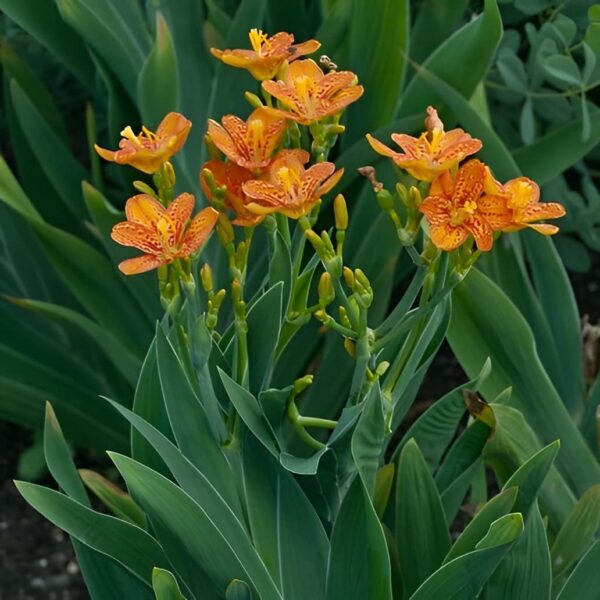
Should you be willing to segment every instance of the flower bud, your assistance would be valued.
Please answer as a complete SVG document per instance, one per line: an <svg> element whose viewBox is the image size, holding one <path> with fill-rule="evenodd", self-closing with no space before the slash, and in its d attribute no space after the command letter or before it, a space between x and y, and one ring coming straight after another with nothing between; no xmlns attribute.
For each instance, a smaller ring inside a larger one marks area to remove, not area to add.
<svg viewBox="0 0 600 600"><path fill-rule="evenodd" d="M393 197L389 191L384 188L376 192L376 200L379 206L383 211L388 212L394 209L394 202Z"/></svg>
<svg viewBox="0 0 600 600"><path fill-rule="evenodd" d="M335 226L337 230L346 230L348 227L348 223L349 219L348 215L347 206L344 196L342 194L338 194L334 200L334 204Z"/></svg>
<svg viewBox="0 0 600 600"><path fill-rule="evenodd" d="M209 264L205 263L202 267L200 271L200 276L202 284L204 291L208 293L213 291L213 283L212 270Z"/></svg>
<svg viewBox="0 0 600 600"><path fill-rule="evenodd" d="M346 283L349 289L353 290L355 286L355 277L353 271L349 268L344 266L343 271L343 276Z"/></svg>
<svg viewBox="0 0 600 600"><path fill-rule="evenodd" d="M162 170L162 180L163 186L167 189L171 189L175 187L176 181L176 175L172 164L170 161L166 161L163 165Z"/></svg>
<svg viewBox="0 0 600 600"><path fill-rule="evenodd" d="M356 355L356 350L355 343L352 339L348 338L344 338L343 344L345 349L350 356L354 358Z"/></svg>
<svg viewBox="0 0 600 600"><path fill-rule="evenodd" d="M247 101L251 106L253 108L261 108L264 106L261 100L257 95L252 93L248 91L244 92L244 96Z"/></svg>
<svg viewBox="0 0 600 600"><path fill-rule="evenodd" d="M313 383L314 376L311 374L302 377L294 381L293 387L294 395L298 395Z"/></svg>
<svg viewBox="0 0 600 600"><path fill-rule="evenodd" d="M233 242L235 238L235 236L232 225L229 219L225 214L221 213L218 220L217 227L217 233L222 244L225 246Z"/></svg>
<svg viewBox="0 0 600 600"><path fill-rule="evenodd" d="M139 180L137 180L133 182L133 187L137 190L142 193L147 194L153 197L156 197L156 193L154 189L144 182Z"/></svg>
<svg viewBox="0 0 600 600"><path fill-rule="evenodd" d="M318 288L318 292L319 302L321 306L326 306L332 302L335 298L335 292L331 280L331 276L328 272L324 272L321 276L319 281Z"/></svg>

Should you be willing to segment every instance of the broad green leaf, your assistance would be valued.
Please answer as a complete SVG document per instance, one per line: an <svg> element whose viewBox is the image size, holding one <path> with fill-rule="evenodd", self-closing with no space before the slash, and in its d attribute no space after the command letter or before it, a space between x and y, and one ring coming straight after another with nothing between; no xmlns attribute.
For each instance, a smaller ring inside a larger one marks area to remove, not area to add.
<svg viewBox="0 0 600 600"><path fill-rule="evenodd" d="M0 59L6 78L14 79L27 96L34 104L36 109L47 123L62 140L68 139L64 124L61 116L52 97L37 74L13 51L6 41L0 39Z"/></svg>
<svg viewBox="0 0 600 600"><path fill-rule="evenodd" d="M596 536L600 527L600 484L592 487L581 497L564 523L557 536L551 548L551 555L553 576L557 577L568 570L580 557L587 549Z"/></svg>
<svg viewBox="0 0 600 600"><path fill-rule="evenodd" d="M148 533L136 526L117 518L99 513L60 493L41 486L17 481L16 486L27 502L53 523L87 546L116 560L144 582L150 585L152 569L156 566L169 567L169 562L160 546Z"/></svg>
<svg viewBox="0 0 600 600"><path fill-rule="evenodd" d="M535 502L526 520L523 534L491 576L486 586L485 597L489 600L502 600L509 598L516 600L528 600L532 598L549 599L551 590L551 577L550 554L544 524L539 509Z"/></svg>
<svg viewBox="0 0 600 600"><path fill-rule="evenodd" d="M128 494L113 483L98 473L87 469L78 469L79 476L86 486L89 489L107 506L116 517L129 522L144 529L146 528L146 521L144 513Z"/></svg>
<svg viewBox="0 0 600 600"><path fill-rule="evenodd" d="M379 468L383 451L383 442L386 432L383 409L383 400L379 386L376 382L363 402L364 406L352 436L351 447L352 454L359 474L370 497L374 498L377 472Z"/></svg>
<svg viewBox="0 0 600 600"><path fill-rule="evenodd" d="M225 600L252 600L252 593L248 585L243 581L237 579L231 581L227 587L225 594Z"/></svg>
<svg viewBox="0 0 600 600"><path fill-rule="evenodd" d="M459 536L444 559L445 564L458 557L473 551L484 537L493 523L497 520L511 512L518 493L518 488L514 487L504 489L481 507Z"/></svg>
<svg viewBox="0 0 600 600"><path fill-rule="evenodd" d="M225 431L211 429L210 410L219 411L218 407L201 403L193 392L184 370L174 350L159 326L156 336L156 345L158 372L165 405L173 433L181 452L196 468L200 470L224 498L227 503L237 514L242 514L235 486L227 461L221 449L221 444ZM220 420L223 429L222 415L216 413L215 417Z"/></svg>
<svg viewBox="0 0 600 600"><path fill-rule="evenodd" d="M97 0L91 4L83 0L57 0L57 4L63 19L77 31L85 41L110 66L132 99L135 99L135 86L138 74L141 70L150 46L150 38L147 30L143 25L143 18L139 7L139 14L130 9L134 6L134 0L123 0L115 4L109 0ZM142 26L137 26L141 20Z"/></svg>
<svg viewBox="0 0 600 600"><path fill-rule="evenodd" d="M558 453L561 443L557 440L541 450L516 470L504 485L502 490L514 487L518 487L518 494L513 508L521 513L527 519L529 511L536 499L540 489Z"/></svg>
<svg viewBox="0 0 600 600"><path fill-rule="evenodd" d="M331 539L331 549L329 558L327 580L327 600L338 600L342 598L377 598L377 600L391 600L392 596L390 573L390 561L382 528L361 478L357 476L345 497L334 524Z"/></svg>
<svg viewBox="0 0 600 600"><path fill-rule="evenodd" d="M281 325L283 282L276 284L258 298L249 310L247 315L248 331L249 382L251 391L256 394L267 386L273 367L275 350L278 342Z"/></svg>
<svg viewBox="0 0 600 600"><path fill-rule="evenodd" d="M430 0L420 4L420 8L411 30L411 38L410 57L416 62L421 63L433 52L450 37L462 18L468 6L468 0L454 0L450 2L443 0Z"/></svg>
<svg viewBox="0 0 600 600"><path fill-rule="evenodd" d="M152 570L152 586L156 600L186 600L185 596L182 594L176 579L170 571L156 567Z"/></svg>
<svg viewBox="0 0 600 600"><path fill-rule="evenodd" d="M576 62L571 57L563 55L555 55L547 58L544 62L544 68L548 75L550 75L552 80L557 80L570 86L579 86L582 82L580 72Z"/></svg>
<svg viewBox="0 0 600 600"><path fill-rule="evenodd" d="M230 511L229 515L222 507L210 515L179 487L161 475L125 456L110 453L111 458L123 476L131 492L138 500L152 521L156 521L172 534L191 560L208 575L217 590L224 590L231 579L241 576L249 582L257 596L268 600L282 598L273 581L252 545L242 525Z"/></svg>
<svg viewBox="0 0 600 600"><path fill-rule="evenodd" d="M576 163L593 149L600 139L600 110L590 110L590 136L586 141L581 140L582 123L581 119L569 123L553 130L530 145L517 149L514 153L514 158L523 174L531 178L541 185L550 181Z"/></svg>
<svg viewBox="0 0 600 600"><path fill-rule="evenodd" d="M410 21L410 2L406 0L380 0L375 11L369 0L359 0L354 2L349 29L349 67L357 74L360 84L364 86L365 91L362 98L348 109L348 130L341 140L344 147L354 142L364 133L375 129L391 120L393 116L403 83L408 52Z"/></svg>
<svg viewBox="0 0 600 600"><path fill-rule="evenodd" d="M395 463L390 463L381 467L376 473L375 486L373 497L373 504L376 512L381 521L383 517L393 488L395 473Z"/></svg>
<svg viewBox="0 0 600 600"><path fill-rule="evenodd" d="M54 2L45 2L41 4L36 0L1 0L0 8L10 19L14 21L44 46L89 89L93 89L95 84L93 64L82 40L62 19Z"/></svg>
<svg viewBox="0 0 600 600"><path fill-rule="evenodd" d="M463 396L463 390L477 391L491 371L491 361L486 361L477 377L457 387L432 404L409 428L394 451L393 460L398 455L405 442L414 437L431 471L435 471L439 465L442 456L455 435L458 424L466 410L465 402Z"/></svg>
<svg viewBox="0 0 600 600"><path fill-rule="evenodd" d="M219 369L219 374L229 398L239 416L250 430L271 453L273 456L278 457L279 453L273 436L263 417L262 411L255 397L247 390L238 384L225 372Z"/></svg>
<svg viewBox="0 0 600 600"><path fill-rule="evenodd" d="M80 331L93 343L98 345L117 370L130 384L135 385L141 366L140 358L121 344L110 331L101 327L81 313L62 306L34 300L15 298L11 300L14 304L32 312L38 313L58 322L63 323Z"/></svg>
<svg viewBox="0 0 600 600"><path fill-rule="evenodd" d="M243 456L243 472L246 509L254 545L285 598L302 600L307 597L316 600L324 598L329 542L316 512L291 474L281 467L253 436L247 435L244 443Z"/></svg>
<svg viewBox="0 0 600 600"><path fill-rule="evenodd" d="M448 527L437 488L423 456L414 439L406 443L399 457L395 495L395 516L394 535L398 549L405 593L408 597L440 566L451 545Z"/></svg>
<svg viewBox="0 0 600 600"><path fill-rule="evenodd" d="M477 597L485 583L499 563L513 546L515 542L523 532L523 519L519 513L512 513L501 517L492 523L486 536L477 544L476 549L460 556L445 564L428 578L410 598L414 600L429 600L435 598L456 599Z"/></svg>
<svg viewBox="0 0 600 600"><path fill-rule="evenodd" d="M156 353L156 340L153 340L144 361L137 384L133 404L133 412L146 422L151 425L170 441L174 442L174 437L164 402L158 372ZM131 431L131 454L133 458L168 477L169 471L163 460L150 442L134 427Z"/></svg>
<svg viewBox="0 0 600 600"><path fill-rule="evenodd" d="M17 82L13 81L11 85L11 94L14 108L23 132L32 151L36 157L41 168L61 199L65 208L73 213L78 220L82 222L86 215L85 207L82 201L81 192L81 181L89 176L87 172L41 114L37 110L34 104Z"/></svg>
<svg viewBox="0 0 600 600"><path fill-rule="evenodd" d="M0 413L4 419L38 429L42 427L44 419L44 408L46 401L50 400L54 406L69 438L76 445L101 449L112 448L119 448L123 450L127 448L127 432L98 401L96 392L71 379L69 375L0 344Z"/></svg>
<svg viewBox="0 0 600 600"><path fill-rule="evenodd" d="M584 390L580 327L580 317L574 293L567 274L554 245L552 240L532 232L524 232L523 239L530 270L537 295L547 320L555 345L560 356L559 365L552 377L563 401L571 414L577 414L581 412ZM560 310L555 309L558 303Z"/></svg>
<svg viewBox="0 0 600 600"><path fill-rule="evenodd" d="M436 48L423 65L424 69L440 77L463 96L469 98L486 73L502 34L502 23L496 0L485 0L483 14L464 26ZM421 77L419 70L409 84L400 99L399 112L402 116L425 110L427 104L436 104L436 96L431 91L428 85Z"/></svg>
<svg viewBox="0 0 600 600"><path fill-rule="evenodd" d="M593 600L597 597L598 569L598 565L600 561L600 540L596 540L572 572L556 599L559 600L569 600L573 599L582 600Z"/></svg>
<svg viewBox="0 0 600 600"><path fill-rule="evenodd" d="M530 329L520 313L496 285L476 270L472 270L466 279L455 288L453 299L453 312L448 337L456 355L468 374L478 373L484 357L491 357L493 367L492 373L482 387L483 395L491 399L511 385L513 389L511 404L520 409L544 443L559 438L562 450L557 459L557 465L564 478L569 482L576 493L582 493L600 480L600 468L575 426L539 361ZM527 363L527 370L521 367Z"/></svg>
<svg viewBox="0 0 600 600"><path fill-rule="evenodd" d="M178 108L178 75L176 59L171 33L168 25L161 13L157 11L156 16L156 37L154 45L139 75L137 86L138 103L144 122L154 125L159 123L166 114Z"/></svg>

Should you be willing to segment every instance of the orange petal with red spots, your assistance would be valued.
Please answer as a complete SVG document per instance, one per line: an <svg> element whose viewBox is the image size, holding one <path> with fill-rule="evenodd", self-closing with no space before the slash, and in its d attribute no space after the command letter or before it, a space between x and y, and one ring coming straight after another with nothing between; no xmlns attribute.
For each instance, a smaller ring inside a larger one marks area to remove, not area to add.
<svg viewBox="0 0 600 600"><path fill-rule="evenodd" d="M200 211L191 221L186 231L182 246L182 255L186 256L196 251L206 240L214 228L217 222L219 214L216 210L211 207L207 207Z"/></svg>
<svg viewBox="0 0 600 600"><path fill-rule="evenodd" d="M459 226L454 227L447 222L430 226L430 237L435 246L444 251L450 251L456 249L465 242L469 234L466 228Z"/></svg>
<svg viewBox="0 0 600 600"><path fill-rule="evenodd" d="M111 236L113 240L121 245L135 247L149 254L159 254L162 250L162 243L155 230L133 222L127 221L116 223L111 232Z"/></svg>
<svg viewBox="0 0 600 600"><path fill-rule="evenodd" d="M166 262L165 260L157 256L149 255L144 255L122 261L118 266L119 269L123 274L128 275L140 274L157 268Z"/></svg>
<svg viewBox="0 0 600 600"><path fill-rule="evenodd" d="M473 215L470 219L465 220L464 225L473 236L477 245L477 248L481 251L487 251L491 250L493 242L493 234L492 229L488 222L483 218L477 215Z"/></svg>
<svg viewBox="0 0 600 600"><path fill-rule="evenodd" d="M147 194L138 194L128 199L125 206L125 213L128 220L139 224L149 228L155 228L159 220L165 217L167 213L165 208L158 200Z"/></svg>

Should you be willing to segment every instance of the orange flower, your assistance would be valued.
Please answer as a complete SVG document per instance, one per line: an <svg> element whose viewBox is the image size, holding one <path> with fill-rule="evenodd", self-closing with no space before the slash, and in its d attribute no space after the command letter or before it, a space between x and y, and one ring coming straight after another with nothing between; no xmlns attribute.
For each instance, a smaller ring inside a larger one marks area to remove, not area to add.
<svg viewBox="0 0 600 600"><path fill-rule="evenodd" d="M225 205L236 213L236 217L231 223L241 226L254 226L264 219L264 215L258 215L249 211L246 206L251 201L245 194L243 190L243 184L247 181L252 180L254 177L250 171L231 162L226 162L215 160L211 160L204 164L200 172L200 181L202 189L209 201L213 202L213 196L204 174L205 169L211 172L218 187L226 186Z"/></svg>
<svg viewBox="0 0 600 600"><path fill-rule="evenodd" d="M508 225L510 218L504 203L496 201L485 207L479 206L482 193L493 185L489 171L483 163L478 160L470 160L460 168L454 180L448 170L433 181L427 198L420 204L419 209L425 216L429 224L429 234L432 241L438 248L447 251L453 250L465 242L470 234L474 237L479 250L486 251L491 249L493 241L493 229L490 218L498 228Z"/></svg>
<svg viewBox="0 0 600 600"><path fill-rule="evenodd" d="M253 180L245 182L242 187L246 196L253 200L245 207L251 212L260 215L278 212L293 219L297 219L307 214L322 195L331 190L343 174L343 168L335 172L335 164L328 162L322 162L305 169L304 165L309 161L309 154L303 150L282 150L273 162L268 173L269 181L261 180Z"/></svg>
<svg viewBox="0 0 600 600"><path fill-rule="evenodd" d="M166 209L154 198L146 194L140 194L128 199L125 208L127 220L114 225L111 235L112 239L121 245L134 247L143 251L145 255L125 260L119 264L119 269L126 275L142 273L172 262L176 259L184 258L195 252L205 241L217 222L218 212L210 207L203 209L190 221L190 217L195 203L194 196L188 193L182 193Z"/></svg>
<svg viewBox="0 0 600 600"><path fill-rule="evenodd" d="M141 171L150 174L156 173L164 163L172 158L182 147L189 133L192 123L179 113L172 112L167 114L158 127L155 133L142 126L142 132L136 135L129 125L120 133L123 137L119 144L119 150L111 151L95 145L96 152L105 160L122 164L128 164Z"/></svg>
<svg viewBox="0 0 600 600"><path fill-rule="evenodd" d="M248 36L253 50L239 49L222 51L211 47L211 53L227 65L246 69L259 81L273 78L279 69L286 60L291 62L303 55L310 54L318 50L321 45L318 41L312 40L299 44L294 45L294 35L287 33L281 32L269 37L260 30L251 29Z"/></svg>
<svg viewBox="0 0 600 600"><path fill-rule="evenodd" d="M372 148L380 154L391 158L396 165L404 169L416 179L429 182L433 181L438 175L453 168L466 157L479 151L482 146L481 141L473 138L461 129L455 129L445 132L443 124L434 108L430 106L427 110L428 116L425 121L427 131L423 133L417 138L404 134L395 133L391 136L394 142L403 149L404 153L396 152L368 134L367 139Z"/></svg>
<svg viewBox="0 0 600 600"><path fill-rule="evenodd" d="M314 61L308 59L292 63L286 71L282 81L263 81L262 86L266 92L279 100L290 112L276 111L298 122L306 125L338 113L351 103L357 100L363 94L364 88L356 83L356 75L350 71L332 72L325 74L322 70Z"/></svg>
<svg viewBox="0 0 600 600"><path fill-rule="evenodd" d="M255 171L260 171L269 165L275 150L280 143L284 134L287 122L279 116L272 114L264 108L258 108L251 113L246 122L234 115L227 115L222 118L222 126L212 119L208 120L208 134L215 146L231 161L242 167Z"/></svg>
<svg viewBox="0 0 600 600"><path fill-rule="evenodd" d="M502 204L507 214L508 223L504 223L499 229L506 232L516 231L528 227L544 235L552 235L558 232L559 228L555 225L543 223L533 223L538 220L560 218L566 214L564 207L559 203L543 203L539 201L540 193L539 186L529 178L521 177L511 180L502 186L497 186L496 195L485 196L480 200L480 205L483 210L487 210L494 205Z"/></svg>

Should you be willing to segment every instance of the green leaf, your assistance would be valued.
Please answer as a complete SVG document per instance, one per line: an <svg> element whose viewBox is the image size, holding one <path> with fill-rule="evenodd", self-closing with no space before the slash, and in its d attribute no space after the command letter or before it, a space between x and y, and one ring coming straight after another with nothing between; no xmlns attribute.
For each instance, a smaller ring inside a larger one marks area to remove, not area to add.
<svg viewBox="0 0 600 600"><path fill-rule="evenodd" d="M448 337L456 355L468 374L479 373L483 357L490 357L493 365L492 373L482 387L484 397L493 398L509 386L513 388L511 404L520 409L544 442L560 438L562 450L557 459L558 468L577 493L582 493L600 480L600 468L575 426L539 361L531 332L523 317L495 284L476 270L472 270L466 279L455 288L453 299L453 312ZM527 370L521 367L527 363Z"/></svg>
<svg viewBox="0 0 600 600"><path fill-rule="evenodd" d="M371 389L364 401L364 406L352 436L351 451L359 474L370 497L374 497L376 481L376 475L379 468L383 450L383 442L386 432L383 410L383 401L378 382Z"/></svg>
<svg viewBox="0 0 600 600"><path fill-rule="evenodd" d="M231 581L227 587L225 594L225 600L252 600L252 594L250 589L248 585L243 581L237 579Z"/></svg>
<svg viewBox="0 0 600 600"><path fill-rule="evenodd" d="M531 97L527 97L523 106L520 119L520 134L524 144L529 145L534 142L536 135L535 116L534 118L533 106Z"/></svg>
<svg viewBox="0 0 600 600"><path fill-rule="evenodd" d="M496 0L485 0L483 14L471 21L450 37L435 50L423 64L423 69L438 76L462 95L467 98L471 97L477 86L486 73L502 34L502 23ZM406 115L421 111L429 104L437 104L436 97L422 78L420 68L405 90L400 101L399 114Z"/></svg>
<svg viewBox="0 0 600 600"><path fill-rule="evenodd" d="M155 567L152 572L152 585L156 600L186 600L185 596L182 594L176 579L170 571Z"/></svg>
<svg viewBox="0 0 600 600"><path fill-rule="evenodd" d="M526 93L528 89L528 76L524 65L520 58L511 50L504 48L498 52L497 65L499 71L502 78L509 88L519 92Z"/></svg>
<svg viewBox="0 0 600 600"><path fill-rule="evenodd" d="M144 513L128 494L113 483L98 473L85 469L79 469L78 473L81 479L89 490L107 506L116 517L129 522L144 529L146 528L146 521Z"/></svg>
<svg viewBox="0 0 600 600"><path fill-rule="evenodd" d="M179 546L184 548L189 559L208 575L217 590L223 590L236 575L244 575L257 595L264 600L278 599L282 597L252 545L242 525L231 512L220 509L209 514L179 487L161 475L125 456L110 453L111 458L123 476L131 492L139 501L150 518L170 532Z"/></svg>
<svg viewBox="0 0 600 600"><path fill-rule="evenodd" d="M314 509L293 477L277 463L253 436L246 435L243 452L243 470L245 502L253 543L284 597L291 600L309 598L316 600L324 598L329 542L322 525Z"/></svg>
<svg viewBox="0 0 600 600"><path fill-rule="evenodd" d="M154 45L139 75L137 86L138 105L144 122L154 124L158 124L166 114L178 108L178 73L173 41L169 27L162 14L156 11L156 37Z"/></svg>
<svg viewBox="0 0 600 600"><path fill-rule="evenodd" d="M135 10L134 0L124 0L116 4L107 0L98 0L92 4L81 0L57 0L59 10L64 20L76 30L93 49L112 69L131 98L135 100L135 85L138 74L141 70L150 46L150 38L147 30L143 24L143 18L139 7Z"/></svg>
<svg viewBox="0 0 600 600"><path fill-rule="evenodd" d="M220 369L218 369L220 377L231 402L241 418L250 430L271 453L275 457L279 457L279 451L276 446L274 438L264 419L261 408L256 399L250 392L238 384L226 373Z"/></svg>
<svg viewBox="0 0 600 600"><path fill-rule="evenodd" d="M435 598L473 598L478 596L483 586L494 570L523 532L523 519L519 513L512 513L504 516L493 522L486 536L480 541L475 550L462 555L445 564L428 578L411 597L411 600L429 600Z"/></svg>
<svg viewBox="0 0 600 600"><path fill-rule="evenodd" d="M551 76L552 80L558 80L569 85L577 86L581 85L581 74L575 61L570 57L563 55L555 55L547 58L544 62L544 68L547 74Z"/></svg>
<svg viewBox="0 0 600 600"><path fill-rule="evenodd" d="M64 323L78 331L83 332L87 339L99 347L117 370L131 385L135 385L141 366L140 359L123 345L110 331L100 326L79 312L58 305L22 298L10 298L11 302L18 306L30 311L43 315L60 323Z"/></svg>
<svg viewBox="0 0 600 600"><path fill-rule="evenodd" d="M561 528L551 548L551 555L553 575L555 578L566 572L584 553L595 538L600 527L600 485L596 485L587 490L577 503Z"/></svg>
<svg viewBox="0 0 600 600"><path fill-rule="evenodd" d="M373 504L376 512L381 521L382 519L387 507L388 502L392 491L395 473L395 463L390 463L383 466L377 471L375 483L375 488L373 496Z"/></svg>
<svg viewBox="0 0 600 600"><path fill-rule="evenodd" d="M61 199L65 208L70 211L80 221L85 219L86 213L81 194L81 180L88 178L87 172L50 125L38 111L34 104L17 82L12 81L10 88L14 108L20 125L29 145L41 168Z"/></svg>
<svg viewBox="0 0 600 600"><path fill-rule="evenodd" d="M594 600L597 595L598 569L598 565L600 561L600 540L596 540L575 568L571 574L557 597L557 600L569 600L573 599L582 600Z"/></svg>
<svg viewBox="0 0 600 600"><path fill-rule="evenodd" d="M49 2L41 4L36 0L20 0L16 2L9 0L0 0L0 8L3 12L43 45L91 91L95 86L93 64L82 40L62 19L54 2Z"/></svg>
<svg viewBox="0 0 600 600"><path fill-rule="evenodd" d="M363 97L355 104L348 109L348 130L342 139L342 144L346 146L355 141L366 131L370 131L390 121L393 117L404 79L408 51L410 20L410 3L406 0L380 0L375 11L369 0L361 0L354 2L348 35L349 45L349 64L358 77L365 90Z"/></svg>
<svg viewBox="0 0 600 600"><path fill-rule="evenodd" d="M523 534L491 576L486 586L485 597L491 600L502 600L509 598L516 600L527 600L533 598L550 598L551 586L551 577L550 556L544 523L536 503L535 503L525 523L525 529Z"/></svg>
<svg viewBox="0 0 600 600"><path fill-rule="evenodd" d="M471 390L476 392L491 371L491 363L488 359L484 364L481 371L477 377L457 387L435 402L414 422L403 436L391 457L395 460L407 440L414 438L417 444L422 450L423 455L432 473L437 468L446 449L456 434L457 427L466 410L463 394L463 390Z"/></svg>
<svg viewBox="0 0 600 600"><path fill-rule="evenodd" d="M150 585L152 569L158 565L166 568L170 565L161 547L148 533L136 526L116 518L99 513L60 493L40 486L23 482L15 482L16 486L27 502L58 527L64 530L85 545L113 558L146 583Z"/></svg>
<svg viewBox="0 0 600 600"><path fill-rule="evenodd" d="M586 141L581 141L582 120L578 119L552 131L532 144L518 149L514 153L514 158L523 174L535 180L538 184L542 185L550 181L576 163L594 148L600 139L600 110L596 109L590 111L590 136Z"/></svg>
<svg viewBox="0 0 600 600"><path fill-rule="evenodd" d="M448 527L437 488L421 451L414 440L408 440L400 454L397 470L395 498L395 517L394 534L399 555L405 593L409 596L440 566L451 545Z"/></svg>
<svg viewBox="0 0 600 600"><path fill-rule="evenodd" d="M498 494L492 498L479 509L460 535L444 559L445 564L460 556L464 555L475 550L480 541L484 538L489 529L495 521L511 512L518 493L518 488L514 487L504 489Z"/></svg>
<svg viewBox="0 0 600 600"><path fill-rule="evenodd" d="M328 566L326 600L338 600L342 598L377 598L377 600L392 600L390 568L390 561L382 528L361 478L357 476L345 497L334 524L331 539L331 549Z"/></svg>
<svg viewBox="0 0 600 600"><path fill-rule="evenodd" d="M224 437L220 431L215 432L211 427L209 416L211 407L201 403L193 392L184 370L174 350L161 330L158 326L156 336L156 345L158 372L165 405L174 436L181 453L203 474L223 497L229 506L240 516L241 510L236 489L227 461L221 449L221 441ZM222 429L222 416L217 413L214 418L219 419ZM213 406L212 410L217 411L219 407Z"/></svg>
<svg viewBox="0 0 600 600"><path fill-rule="evenodd" d="M248 331L248 347L250 391L256 394L268 385L273 367L275 350L278 342L281 325L283 284L279 282L262 295L258 299L250 308L247 315Z"/></svg>

